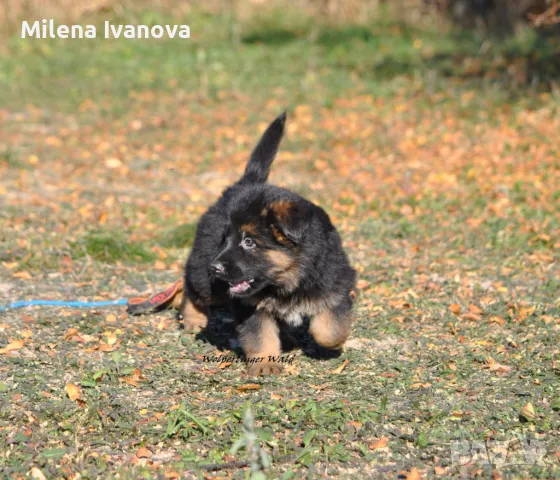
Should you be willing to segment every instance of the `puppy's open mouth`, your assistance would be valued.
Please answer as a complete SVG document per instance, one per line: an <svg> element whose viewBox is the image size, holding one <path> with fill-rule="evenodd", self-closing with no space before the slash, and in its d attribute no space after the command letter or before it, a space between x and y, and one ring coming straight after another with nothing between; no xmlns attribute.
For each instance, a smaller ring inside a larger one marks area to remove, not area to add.
<svg viewBox="0 0 560 480"><path fill-rule="evenodd" d="M236 294L244 293L250 289L254 279L249 279L251 280L243 281L236 283L229 282L230 286L230 292Z"/></svg>

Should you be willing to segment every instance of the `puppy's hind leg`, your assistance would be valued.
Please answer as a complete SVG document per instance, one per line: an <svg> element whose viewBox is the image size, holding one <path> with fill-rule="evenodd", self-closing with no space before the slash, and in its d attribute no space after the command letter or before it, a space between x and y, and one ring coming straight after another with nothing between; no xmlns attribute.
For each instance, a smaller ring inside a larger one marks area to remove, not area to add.
<svg viewBox="0 0 560 480"><path fill-rule="evenodd" d="M183 298L182 303L179 309L178 318L183 321L184 325L185 331L197 333L207 327L208 321L208 306L200 304L201 305L196 304L189 296L186 290L183 294Z"/></svg>
<svg viewBox="0 0 560 480"><path fill-rule="evenodd" d="M346 303L339 305L332 309L323 311L318 314L311 320L309 329L311 334L317 343L323 347L330 349L340 349L348 338L351 332L352 317L351 302Z"/></svg>
<svg viewBox="0 0 560 480"><path fill-rule="evenodd" d="M204 259L200 260L198 255L191 253L186 263L184 274L184 284L183 298L178 313L178 319L183 321L184 325L185 331L197 333L207 327L210 301L212 296L206 264Z"/></svg>

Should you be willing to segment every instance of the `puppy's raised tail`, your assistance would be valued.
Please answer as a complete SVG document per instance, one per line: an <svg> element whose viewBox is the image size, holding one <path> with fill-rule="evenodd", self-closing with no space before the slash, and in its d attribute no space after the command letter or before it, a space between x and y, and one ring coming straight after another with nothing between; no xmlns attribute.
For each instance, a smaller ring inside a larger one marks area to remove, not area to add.
<svg viewBox="0 0 560 480"><path fill-rule="evenodd" d="M271 165L277 153L279 145L284 133L286 118L286 111L275 119L268 127L257 144L252 153L243 175L239 182L245 184L252 183L261 184L266 182L268 177Z"/></svg>

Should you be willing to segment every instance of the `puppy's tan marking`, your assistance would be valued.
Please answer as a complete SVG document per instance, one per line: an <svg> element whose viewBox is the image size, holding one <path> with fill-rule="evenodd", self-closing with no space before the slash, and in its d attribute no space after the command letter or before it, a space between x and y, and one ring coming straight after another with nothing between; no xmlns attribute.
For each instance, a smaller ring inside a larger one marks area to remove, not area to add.
<svg viewBox="0 0 560 480"><path fill-rule="evenodd" d="M297 288L300 278L300 272L296 260L286 253L278 250L271 250L266 253L268 259L274 266L273 272L279 284L290 290Z"/></svg>
<svg viewBox="0 0 560 480"><path fill-rule="evenodd" d="M278 326L275 320L272 316L265 313L259 313L259 319L258 328L253 331L249 331L244 334L242 338L242 345L245 351L246 357L257 356L265 357L272 356L278 356L281 351Z"/></svg>
<svg viewBox="0 0 560 480"><path fill-rule="evenodd" d="M249 223L250 224L245 224L240 227L241 231L242 231L250 235L256 235L257 233L257 228L255 224Z"/></svg>
<svg viewBox="0 0 560 480"><path fill-rule="evenodd" d="M273 317L267 313L262 311L255 314L257 315L253 322L241 331L240 338L241 345L243 349L249 364L247 372L251 376L280 373L282 370L282 365L272 359L277 358L281 355L281 344L279 334L279 329L277 323Z"/></svg>
<svg viewBox="0 0 560 480"><path fill-rule="evenodd" d="M300 278L300 272L298 267L295 263L285 271L278 275L278 279L281 284L289 290L295 290L299 284Z"/></svg>
<svg viewBox="0 0 560 480"><path fill-rule="evenodd" d="M270 250L265 253L268 259L274 266L278 271L283 271L287 269L294 263L294 259L291 256L284 252L279 250Z"/></svg>
<svg viewBox="0 0 560 480"><path fill-rule="evenodd" d="M311 321L310 326L310 332L318 344L324 347L332 349L340 349L349 336L351 331L351 316L350 311L344 318L336 318L331 311L327 310L317 314Z"/></svg>
<svg viewBox="0 0 560 480"><path fill-rule="evenodd" d="M178 310L182 308L184 302L185 294L184 290L180 290L182 291L178 292L174 299L173 299L171 304L172 308L178 309Z"/></svg>
<svg viewBox="0 0 560 480"><path fill-rule="evenodd" d="M294 203L287 200L279 200L279 201L272 203L270 207L274 214L277 219L281 222L286 222L290 219L291 211L294 205Z"/></svg>
<svg viewBox="0 0 560 480"><path fill-rule="evenodd" d="M272 225L270 225L271 232L279 243L287 245L291 243L289 241L285 236L276 226Z"/></svg>
<svg viewBox="0 0 560 480"><path fill-rule="evenodd" d="M207 308L199 307L195 306L193 302L184 294L183 302L179 310L179 313L183 319L185 331L190 332L197 332L207 327L208 320L208 312Z"/></svg>

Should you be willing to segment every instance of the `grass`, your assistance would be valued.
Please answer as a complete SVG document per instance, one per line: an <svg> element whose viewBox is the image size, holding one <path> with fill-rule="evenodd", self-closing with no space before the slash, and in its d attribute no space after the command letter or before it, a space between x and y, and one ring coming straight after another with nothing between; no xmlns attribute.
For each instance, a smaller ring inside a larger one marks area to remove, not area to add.
<svg viewBox="0 0 560 480"><path fill-rule="evenodd" d="M175 227L172 227L165 231L162 236L160 242L161 246L167 248L180 248L191 247L196 233L196 223L191 223L189 224L182 224Z"/></svg>
<svg viewBox="0 0 560 480"><path fill-rule="evenodd" d="M296 478L309 477L372 478L424 476L450 478L472 475L554 478L559 450L558 329L560 319L559 244L558 98L553 65L542 69L540 62L558 54L553 40L544 46L527 32L505 44L383 20L364 26L321 27L316 30L304 19L293 25L280 17L242 25L235 43L231 18L194 14L188 20L194 38L185 42L8 40L9 55L0 57L0 197L0 305L25 298L110 299L156 293L180 277L199 216L241 172L260 130L281 111L289 107L288 132L270 179L321 203L336 224L359 275L360 294L352 337L339 357L324 358L311 348L306 332L297 332L304 347L282 376L255 380L244 376L242 364L204 363L203 357L236 350L230 325L216 311L208 335L186 336L170 311L132 318L120 310L31 309L0 312L0 348L22 340L0 356L0 468L6 476L113 478ZM463 439L494 454L492 441L510 441L507 466L473 460L458 467L452 446ZM546 453L539 464L525 459L519 440L541 441ZM167 19L148 13L126 22L166 23ZM69 397L68 384L78 387L79 398Z"/></svg>
<svg viewBox="0 0 560 480"><path fill-rule="evenodd" d="M86 108L93 97L96 101L109 93L111 101L89 106L109 115L122 113L135 90L149 89L197 92L204 98L215 98L222 89L265 97L272 89L281 88L289 91L289 104L300 104L302 99L323 99L326 104L349 87L385 96L396 93L408 83L402 76L417 76L423 88L438 89L449 77L470 79L470 83L487 87L524 83L526 58L533 57L535 68L545 68L531 73L532 80L545 86L556 73L553 66L558 44L551 40L542 44L531 30L505 43L487 41L483 47L490 52L480 56L481 41L470 34L443 37L436 32L397 23L380 22L371 26L350 26L320 30L317 39L312 39L312 21L278 22L278 15L244 27L239 43L233 42L229 35L231 19L200 14L186 19L194 33L191 40L144 41L95 39L74 41L62 40L13 39L10 44L10 55L3 58L0 80L3 89L34 103L55 102L58 109ZM149 25L170 23L173 19L147 12L133 19L127 17L112 19L112 23L136 22ZM495 88L492 101L503 103L510 91ZM268 71L266 76L252 75L257 70ZM244 63L237 62L240 54ZM41 77L39 86L34 80ZM68 76L69 67L74 71Z"/></svg>
<svg viewBox="0 0 560 480"><path fill-rule="evenodd" d="M97 261L102 262L113 263L118 260L125 260L137 262L153 262L157 256L148 250L141 244L136 244L128 242L118 232L97 232L87 234L78 245L78 243L73 245L75 252L73 256L77 259L84 255L88 255Z"/></svg>

